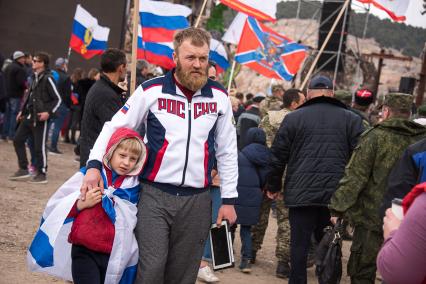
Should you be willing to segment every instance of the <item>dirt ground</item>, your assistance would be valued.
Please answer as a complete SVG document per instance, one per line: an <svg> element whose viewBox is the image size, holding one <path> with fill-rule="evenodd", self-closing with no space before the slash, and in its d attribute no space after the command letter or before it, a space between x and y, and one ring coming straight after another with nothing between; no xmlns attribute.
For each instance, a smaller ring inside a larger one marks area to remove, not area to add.
<svg viewBox="0 0 426 284"><path fill-rule="evenodd" d="M32 273L27 270L26 263L26 251L38 227L42 212L48 199L62 183L78 169L79 164L75 162L71 144L60 144L58 148L65 153L59 156L55 155L49 155L48 185L33 185L23 181L9 181L8 177L17 170L17 161L12 142L1 141L0 146L0 188L1 192L0 205L0 284L14 284L29 283L33 284L56 283L68 283L49 276L37 273ZM275 271L276 266L275 249L276 220L270 217L270 222L262 249L258 254L256 263L253 267L251 274L243 274L236 267L216 272L222 283L234 283L238 284L247 283L266 284L287 283L287 280L275 278ZM341 283L351 283L346 275L346 265L349 254L350 242L344 242L343 260L344 274ZM235 249L236 266L238 266L240 255L240 245L237 234ZM308 283L317 283L314 273L314 268L309 268L308 273Z"/></svg>

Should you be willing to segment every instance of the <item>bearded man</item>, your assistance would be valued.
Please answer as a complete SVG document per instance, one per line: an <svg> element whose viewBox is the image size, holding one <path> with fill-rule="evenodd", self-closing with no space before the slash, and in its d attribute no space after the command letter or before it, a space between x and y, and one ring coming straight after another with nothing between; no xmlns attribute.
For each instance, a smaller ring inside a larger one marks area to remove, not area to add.
<svg viewBox="0 0 426 284"><path fill-rule="evenodd" d="M134 93L123 107L103 128L91 152L87 166L88 170L81 189L83 199L88 189L103 185L100 173L102 156L112 133L120 127L138 128L143 123L146 129L145 141L149 150L147 162L141 174L142 186L138 208L138 220L135 231L139 247L139 259L136 283L195 283L201 258L211 222L211 199L209 191L211 182L211 172L215 159L221 179L221 191L222 205L219 210L217 224L221 223L222 219L226 219L232 224L236 219L234 203L238 195L236 189L238 174L236 135L230 101L224 88L218 83L209 79L207 74L209 55L210 35L204 30L197 28L189 28L176 33L174 40L174 50L173 57L176 67L164 76L145 81Z"/></svg>

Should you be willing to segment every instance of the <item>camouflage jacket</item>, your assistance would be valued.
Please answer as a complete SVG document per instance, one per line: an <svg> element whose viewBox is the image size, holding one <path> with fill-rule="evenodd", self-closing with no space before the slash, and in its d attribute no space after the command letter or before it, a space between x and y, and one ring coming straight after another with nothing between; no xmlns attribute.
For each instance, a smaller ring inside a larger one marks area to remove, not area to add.
<svg viewBox="0 0 426 284"><path fill-rule="evenodd" d="M362 134L359 143L355 149L347 166L343 177L340 181L337 189L332 198L329 206L332 216L343 216L353 224L357 226L361 225L371 230L381 231L382 227L382 221L379 215L379 209L383 201L383 197L386 189L388 175L396 162L408 146L425 137L426 137L426 128L418 124L408 120L395 118L391 118L380 123Z"/></svg>
<svg viewBox="0 0 426 284"><path fill-rule="evenodd" d="M281 123L286 115L291 112L289 109L283 108L283 109L276 111L268 111L266 116L264 117L259 125L259 128L261 128L265 131L266 137L266 142L268 147L271 147L272 143L279 128L281 124Z"/></svg>
<svg viewBox="0 0 426 284"><path fill-rule="evenodd" d="M260 103L260 113L262 118L267 115L267 112L272 110L277 111L282 109L282 99L278 98L274 96L270 96L266 98Z"/></svg>
<svg viewBox="0 0 426 284"><path fill-rule="evenodd" d="M371 124L368 117L365 113L361 111L350 107L351 108L347 108L350 110L361 117L362 119L362 123L365 130L369 129L371 126Z"/></svg>

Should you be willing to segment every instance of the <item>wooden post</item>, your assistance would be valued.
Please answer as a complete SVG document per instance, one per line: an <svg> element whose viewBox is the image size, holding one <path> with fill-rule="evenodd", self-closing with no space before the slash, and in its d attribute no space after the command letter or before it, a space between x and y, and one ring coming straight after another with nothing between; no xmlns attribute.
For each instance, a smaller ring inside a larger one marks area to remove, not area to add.
<svg viewBox="0 0 426 284"><path fill-rule="evenodd" d="M194 26L196 28L197 28L199 24L204 11L206 5L208 0L204 0L204 1L201 8L199 15Z"/></svg>
<svg viewBox="0 0 426 284"><path fill-rule="evenodd" d="M373 92L376 96L377 98L378 96L378 89L379 89L381 73L383 65L384 54L385 54L384 50L383 48L380 52L380 56L381 54L380 58L379 56L378 67L375 82L375 84Z"/></svg>
<svg viewBox="0 0 426 284"><path fill-rule="evenodd" d="M349 3L350 3L350 0L346 0L339 13L325 40L318 53L309 70L302 84L299 89L303 90L311 75L320 57L333 33L340 19L347 8Z"/></svg>
<svg viewBox="0 0 426 284"><path fill-rule="evenodd" d="M231 70L229 78L227 90L228 94L229 94L231 88L233 77L234 71L236 66L236 62L234 58L234 60L231 68Z"/></svg>
<svg viewBox="0 0 426 284"><path fill-rule="evenodd" d="M133 32L132 45L131 64L130 69L131 73L130 90L130 94L132 95L135 90L136 80L136 74L137 52L137 43L138 37L139 15L139 0L134 0L133 23Z"/></svg>
<svg viewBox="0 0 426 284"><path fill-rule="evenodd" d="M423 58L422 67L421 69L419 83L417 91L416 104L418 106L422 105L423 101L424 91L425 93L426 77L426 43L423 50Z"/></svg>

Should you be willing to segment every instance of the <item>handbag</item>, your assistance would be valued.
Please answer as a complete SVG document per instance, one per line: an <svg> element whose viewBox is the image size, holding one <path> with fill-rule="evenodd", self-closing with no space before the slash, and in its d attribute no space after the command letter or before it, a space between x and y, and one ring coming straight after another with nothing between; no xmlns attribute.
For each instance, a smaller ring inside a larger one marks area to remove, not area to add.
<svg viewBox="0 0 426 284"><path fill-rule="evenodd" d="M342 274L342 243L343 229L344 229L342 220L339 218L334 227L329 226L325 228L325 233L317 248L315 260L316 264L316 275L320 284L336 284L340 283L341 278Z"/></svg>

